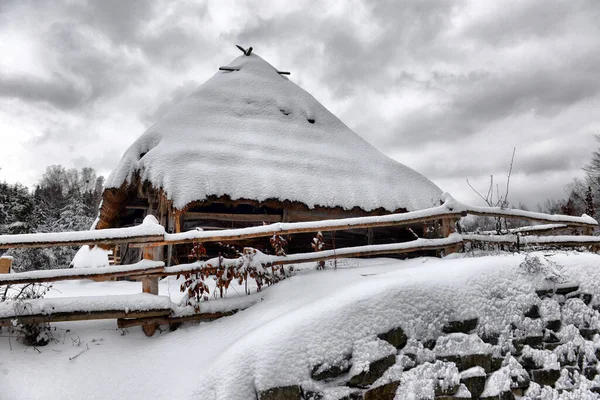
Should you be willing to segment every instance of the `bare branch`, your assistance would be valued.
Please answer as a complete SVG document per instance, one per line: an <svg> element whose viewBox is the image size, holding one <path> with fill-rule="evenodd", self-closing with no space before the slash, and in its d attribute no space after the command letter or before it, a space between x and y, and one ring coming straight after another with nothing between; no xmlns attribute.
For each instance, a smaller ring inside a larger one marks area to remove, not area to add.
<svg viewBox="0 0 600 400"><path fill-rule="evenodd" d="M504 202L507 206L508 205L508 201L509 185L513 167L514 160L516 149L516 147L514 147L511 159L509 171L507 177L506 191L504 197Z"/></svg>
<svg viewBox="0 0 600 400"><path fill-rule="evenodd" d="M486 204L490 205L487 199L481 195L481 193L474 188L470 183L467 177L466 181L470 188L481 198L486 202Z"/></svg>

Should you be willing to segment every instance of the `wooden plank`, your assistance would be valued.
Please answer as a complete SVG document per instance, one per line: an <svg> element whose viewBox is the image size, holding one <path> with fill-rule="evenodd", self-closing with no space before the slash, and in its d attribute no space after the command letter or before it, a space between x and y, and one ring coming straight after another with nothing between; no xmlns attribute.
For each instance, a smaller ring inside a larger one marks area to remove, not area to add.
<svg viewBox="0 0 600 400"><path fill-rule="evenodd" d="M127 205L126 204L125 209L132 210L146 210L148 207L147 203L146 205Z"/></svg>
<svg viewBox="0 0 600 400"><path fill-rule="evenodd" d="M32 242L26 241L22 242L0 243L0 249L19 248L41 248L67 246L81 246L85 245L92 246L110 246L123 243L140 243L145 244L147 243L163 241L165 237L162 235L142 235L136 236L114 238L88 239L82 239L51 241L44 241ZM98 231L89 231L93 233ZM36 234L40 236L44 234Z"/></svg>
<svg viewBox="0 0 600 400"><path fill-rule="evenodd" d="M541 237L533 236L521 236L519 240L521 246L531 245L540 246L574 247L583 247L600 245L600 237L580 236L562 236L565 237L573 238L570 240L561 239L561 236L545 236ZM517 244L517 237L514 235L495 235L463 235L463 242L471 242L506 244Z"/></svg>
<svg viewBox="0 0 600 400"><path fill-rule="evenodd" d="M6 274L10 273L13 260L13 258L11 257L0 257L0 274Z"/></svg>
<svg viewBox="0 0 600 400"><path fill-rule="evenodd" d="M170 315L172 309L157 309L159 310L137 311L126 312L123 310L108 310L88 312L83 311L71 312L59 312L47 315L40 314L21 316L16 316L4 318L0 318L0 326L11 326L15 318L21 324L37 324L49 322L81 321L86 320L112 319L135 318L146 318L164 316Z"/></svg>
<svg viewBox="0 0 600 400"><path fill-rule="evenodd" d="M192 321L212 321L223 317L232 315L238 312L240 310L234 310L227 312L201 313L180 317L160 316L156 317L138 318L134 319L130 318L122 318L117 320L118 327L123 329L141 325L154 324L162 325L182 323Z"/></svg>
<svg viewBox="0 0 600 400"><path fill-rule="evenodd" d="M196 212L186 212L182 214L186 221L203 220L228 221L245 222L278 222L282 221L282 216L274 214L244 214L222 213Z"/></svg>
<svg viewBox="0 0 600 400"><path fill-rule="evenodd" d="M490 217L496 217L512 219L525 220L537 222L560 223L568 225L570 227L589 227L594 228L598 224L594 224L582 222L570 221L567 215L562 220L559 215L549 215L546 217L541 213L520 211L522 210L515 210L521 212L512 214L509 212L505 213L483 210L483 207L476 210L468 209L467 213L471 215Z"/></svg>
<svg viewBox="0 0 600 400"><path fill-rule="evenodd" d="M93 280L107 280L118 277L134 276L138 276L150 274L157 274L164 270L163 266L111 272L105 272L115 266L86 270L85 273L78 269L63 269L39 271L31 271L36 273L34 274L28 272L5 274L0 274L0 285L38 283L72 280L92 279Z"/></svg>

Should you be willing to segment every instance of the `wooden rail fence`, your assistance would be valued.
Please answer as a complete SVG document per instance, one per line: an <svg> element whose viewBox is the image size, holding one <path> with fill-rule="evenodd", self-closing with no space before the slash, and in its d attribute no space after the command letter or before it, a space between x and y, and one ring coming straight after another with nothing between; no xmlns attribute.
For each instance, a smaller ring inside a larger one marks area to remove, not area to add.
<svg viewBox="0 0 600 400"><path fill-rule="evenodd" d="M117 319L119 328L141 325L146 335L151 337L159 324L171 324L191 320L210 320L231 314L253 303L247 302L236 307L197 313L182 313L169 299L158 296L158 279L165 276L201 272L205 275L215 274L217 269L239 265L240 259L211 260L168 267L164 265L161 246L197 242L220 242L301 233L392 226L407 226L441 220L442 238L432 239L419 238L409 242L351 247L282 256L259 254L256 261L269 266L328 260L335 258L407 253L430 250L442 250L446 255L466 243L485 243L524 246L585 246L595 250L600 244L600 237L591 236L598 223L589 216L574 217L500 208L466 206L446 194L442 205L426 210L391 215L291 223L279 223L249 228L213 231L191 231L173 234L166 233L153 216L149 216L137 227L88 231L11 235L0 236L0 249L37 247L114 245L124 243L143 249L143 260L135 264L86 269L64 269L9 273L11 258L0 258L0 286L86 279L99 281L122 277L139 278L142 282L142 291L145 295L130 298L105 296L106 302L112 305L103 309L98 299L78 298L81 307L77 309L66 307L67 301L44 299L29 302L29 311L10 310L8 302L0 303L0 326L9 325L16 319L22 323L54 322L93 319ZM456 221L468 214L496 218L509 218L546 223L537 227L520 228L502 236L487 234L459 234L455 232ZM582 235L554 236L523 236L531 233L548 232L565 228L582 230Z"/></svg>

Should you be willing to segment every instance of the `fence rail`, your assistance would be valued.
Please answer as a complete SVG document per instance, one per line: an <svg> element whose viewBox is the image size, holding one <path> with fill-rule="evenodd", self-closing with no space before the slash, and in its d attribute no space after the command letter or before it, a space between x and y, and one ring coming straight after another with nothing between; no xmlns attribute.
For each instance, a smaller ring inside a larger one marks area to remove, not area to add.
<svg viewBox="0 0 600 400"><path fill-rule="evenodd" d="M350 247L314 252L275 256L258 253L254 260L265 266L273 266L327 260L336 258L408 253L421 251L442 250L447 253L466 243L485 243L522 246L588 246L595 250L600 244L600 237L589 236L598 224L593 218L585 215L579 217L545 214L520 210L467 206L445 194L443 204L430 209L399 214L292 223L280 223L248 228L214 231L201 231L197 230L173 234L166 233L164 229L153 216L147 217L141 225L135 227L77 232L48 233L0 236L0 249L15 248L127 244L131 247L143 248L144 259L136 264L87 269L68 269L37 271L17 273L0 273L0 286L84 279L105 280L120 277L131 277L141 279L143 292L158 295L158 279L165 276L199 272L205 275L215 274L219 268L236 267L242 259L218 259L166 267L162 260L151 260L158 257L155 249L160 246L194 242L216 242L301 233L393 226L407 226L435 221L442 221L443 238L431 239L418 238L409 242ZM134 306L101 310L81 310L19 315L5 310L0 315L0 327L15 318L24 323L36 323L40 321L56 321L111 318L117 320L120 327L142 325L146 334L151 336L159 323L176 323L188 320L210 320L233 313L242 307L238 307L234 310L213 310L207 313L194 313L183 316L174 314L168 309L137 310ZM454 232L455 221L469 214L479 216L499 218L509 218L548 223L543 225L513 230L507 235L458 234ZM561 228L582 229L584 236L521 236L521 234L548 231Z"/></svg>

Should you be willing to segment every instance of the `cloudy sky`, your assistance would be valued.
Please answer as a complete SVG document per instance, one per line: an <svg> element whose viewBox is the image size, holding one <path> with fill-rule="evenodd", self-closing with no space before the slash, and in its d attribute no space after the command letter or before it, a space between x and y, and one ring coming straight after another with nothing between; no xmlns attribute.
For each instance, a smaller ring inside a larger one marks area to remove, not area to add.
<svg viewBox="0 0 600 400"><path fill-rule="evenodd" d="M477 203L477 197L467 186L466 179L485 192L491 174L503 186L514 146L516 150L509 200L532 207L548 198L563 198L565 184L582 175L581 169L597 146L593 135L600 133L600 4L598 0L452 1L448 0L316 1L239 1L177 2L114 0L48 2L20 0L0 0L0 180L34 185L47 165L56 164L79 168L90 165L107 176L128 146L168 108L240 54L233 44L249 46L278 69L292 72L291 79L309 92L360 135L389 156L421 172L460 200Z"/></svg>

